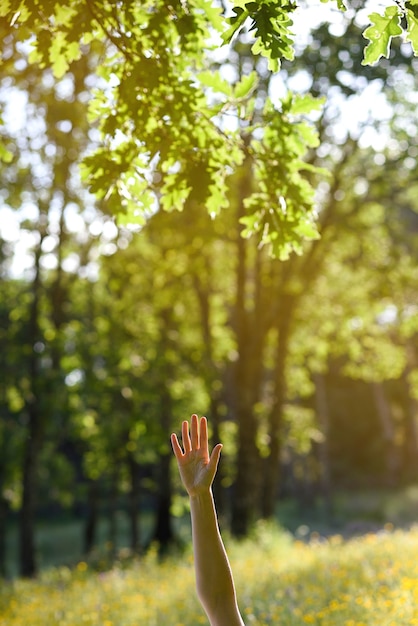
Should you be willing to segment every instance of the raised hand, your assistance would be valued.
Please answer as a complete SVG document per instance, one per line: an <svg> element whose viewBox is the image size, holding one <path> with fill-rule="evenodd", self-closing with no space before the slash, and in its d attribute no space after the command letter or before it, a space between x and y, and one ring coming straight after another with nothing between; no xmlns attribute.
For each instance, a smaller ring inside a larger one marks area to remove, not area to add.
<svg viewBox="0 0 418 626"><path fill-rule="evenodd" d="M205 417L198 418L194 413L191 417L190 432L188 421L183 421L182 426L182 438L183 450L175 433L171 434L171 441L173 449L178 465L182 481L190 497L193 497L205 492L209 491L215 476L219 460L222 444L216 444L209 458L207 425L207 421Z"/></svg>

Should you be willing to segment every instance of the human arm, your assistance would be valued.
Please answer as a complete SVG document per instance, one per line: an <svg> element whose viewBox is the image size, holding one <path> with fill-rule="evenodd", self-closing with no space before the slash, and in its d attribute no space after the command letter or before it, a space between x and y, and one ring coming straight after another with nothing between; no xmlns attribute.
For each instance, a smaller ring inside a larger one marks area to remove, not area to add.
<svg viewBox="0 0 418 626"><path fill-rule="evenodd" d="M187 420L182 423L182 449L175 434L171 436L173 450L176 457L182 481L189 495L192 524L192 536L195 562L196 584L199 599L209 619L211 626L244 626L237 604L233 577L227 554L220 534L211 486L217 470L222 444L217 444L209 457L207 426L206 418L202 417L199 422L197 415L192 415L190 429Z"/></svg>

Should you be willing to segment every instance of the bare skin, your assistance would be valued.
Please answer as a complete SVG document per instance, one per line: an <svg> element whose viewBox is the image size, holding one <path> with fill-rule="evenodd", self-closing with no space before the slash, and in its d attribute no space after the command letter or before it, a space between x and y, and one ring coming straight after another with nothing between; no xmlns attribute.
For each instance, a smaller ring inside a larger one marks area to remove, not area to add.
<svg viewBox="0 0 418 626"><path fill-rule="evenodd" d="M217 444L209 457L207 422L205 416L199 419L195 414L191 417L190 430L188 420L182 423L182 448L174 432L171 436L172 447L177 461L181 478L190 498L193 546L195 561L196 586L199 599L209 619L211 626L244 626L237 604L234 581L227 554L220 534L212 491L212 484L217 470L222 444Z"/></svg>

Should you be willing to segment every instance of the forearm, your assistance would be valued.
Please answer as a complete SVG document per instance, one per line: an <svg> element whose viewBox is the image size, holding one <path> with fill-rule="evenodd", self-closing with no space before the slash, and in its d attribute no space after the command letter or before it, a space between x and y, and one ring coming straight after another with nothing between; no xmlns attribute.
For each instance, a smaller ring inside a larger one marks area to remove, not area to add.
<svg viewBox="0 0 418 626"><path fill-rule="evenodd" d="M190 498L191 507L192 529L197 590L199 598L212 624L218 624L218 615L223 613L231 607L236 608L236 599L233 578L230 566L220 533L218 525L215 506L211 489L201 494ZM243 624L241 619L233 623Z"/></svg>

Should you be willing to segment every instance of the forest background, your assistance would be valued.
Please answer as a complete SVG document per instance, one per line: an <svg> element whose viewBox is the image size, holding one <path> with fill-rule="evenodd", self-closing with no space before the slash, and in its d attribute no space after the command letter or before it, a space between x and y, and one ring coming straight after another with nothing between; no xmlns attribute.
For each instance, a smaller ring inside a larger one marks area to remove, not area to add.
<svg viewBox="0 0 418 626"><path fill-rule="evenodd" d="M332 527L351 520L348 510L340 520L338 504L342 495L367 490L368 510L352 512L374 523L413 521L417 511L418 434L417 429L418 368L417 349L418 142L415 2L387 7L383 49L368 48L373 66L362 64L367 14L357 2L323 11L307 2L294 17L295 44L290 33L295 5L270 1L228 4L199 2L69 2L61 7L45 2L0 3L3 46L0 97L3 113L1 164L0 570L6 576L16 558L21 575L33 576L43 559L36 546L40 528L53 521L80 520L83 531L79 555L92 555L97 547L100 520L106 520L109 556L117 555L120 520L126 521L129 549L136 553L154 541L164 550L177 541L175 520L187 511L173 463L168 436L193 411L209 416L213 441L224 441L223 463L214 489L222 520L238 538L247 535L256 519L270 519L296 502L303 520L313 516ZM377 507L369 492L407 495L392 513ZM10 545L16 531L19 550L11 556Z"/></svg>

